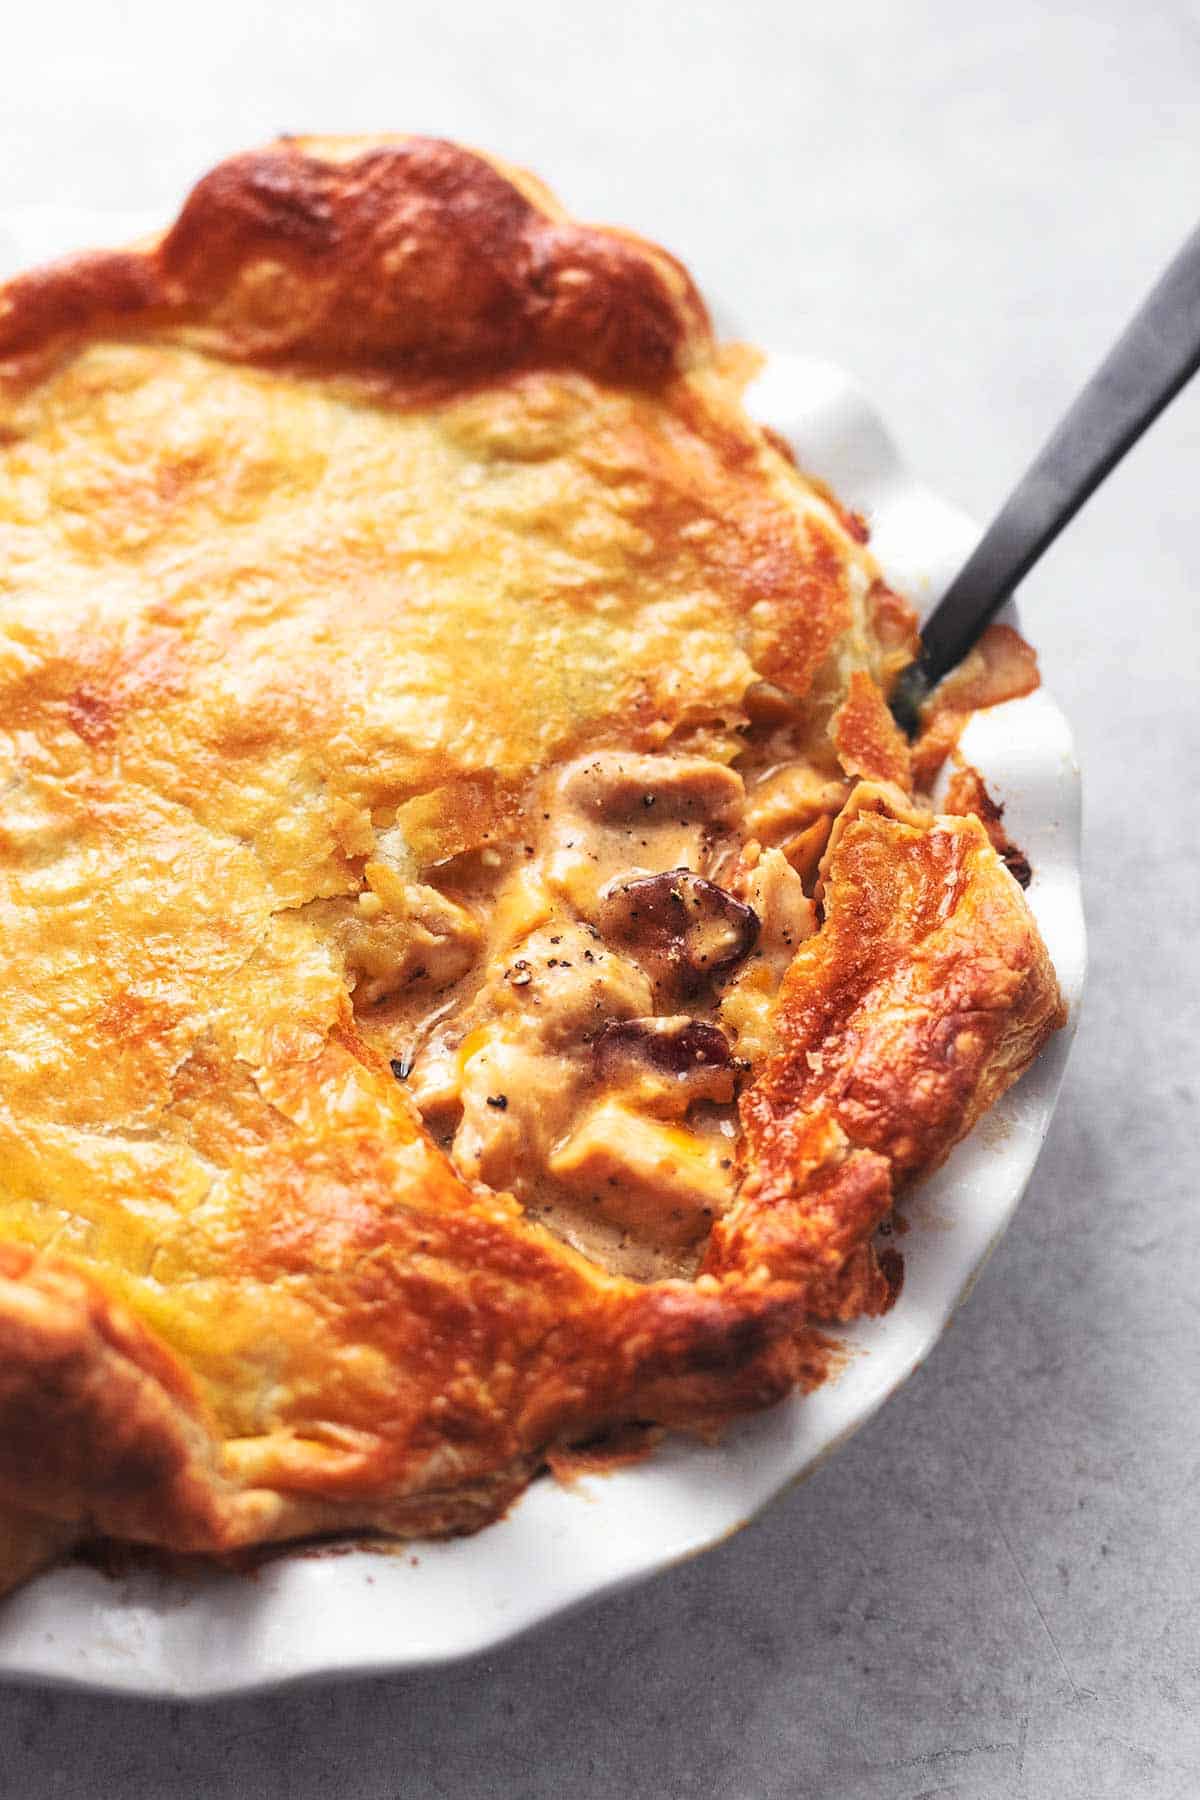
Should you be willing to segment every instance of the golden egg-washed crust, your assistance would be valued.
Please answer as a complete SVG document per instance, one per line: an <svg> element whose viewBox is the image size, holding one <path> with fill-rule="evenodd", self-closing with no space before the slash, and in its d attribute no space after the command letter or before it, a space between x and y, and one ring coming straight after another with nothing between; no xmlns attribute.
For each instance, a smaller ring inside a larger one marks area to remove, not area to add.
<svg viewBox="0 0 1200 1800"><path fill-rule="evenodd" d="M741 1105L747 1175L736 1206L713 1229L706 1266L714 1274L759 1267L776 1279L827 1277L821 1310L843 1318L884 1303L888 1287L869 1252L868 1239L904 1183L937 1167L964 1133L1028 1065L1065 1014L1049 958L1014 881L977 818L928 817L887 784L864 783L852 795L825 856L823 929L797 951L777 1000L777 1045Z"/></svg>
<svg viewBox="0 0 1200 1800"><path fill-rule="evenodd" d="M864 670L855 670L850 675L845 698L830 722L830 736L844 770L851 777L895 783L906 790L912 786L911 759L907 742L892 716L879 686Z"/></svg>
<svg viewBox="0 0 1200 1800"><path fill-rule="evenodd" d="M412 872L520 829L522 797L540 768L595 745L645 751L736 728L747 688L769 680L795 695L832 772L906 779L880 691L911 641L911 614L883 587L854 521L805 481L740 409L745 364L715 351L696 291L670 256L627 235L573 224L533 179L451 145L416 139L301 140L231 160L200 183L171 232L138 248L75 258L0 288L0 989L0 1585L96 1534L203 1553L352 1527L413 1533L471 1529L499 1513L554 1449L626 1420L703 1427L821 1378L826 1352L811 1322L882 1304L870 1237L899 1179L935 1162L1029 1060L1056 1018L1056 988L1019 893L971 823L912 812L902 794L838 823L822 879L826 922L785 984L776 1051L744 1103L748 1179L697 1280L641 1284L605 1273L528 1219L513 1199L466 1184L425 1132L412 1101L357 1032L344 959L320 907L361 894L365 867L402 833Z"/></svg>

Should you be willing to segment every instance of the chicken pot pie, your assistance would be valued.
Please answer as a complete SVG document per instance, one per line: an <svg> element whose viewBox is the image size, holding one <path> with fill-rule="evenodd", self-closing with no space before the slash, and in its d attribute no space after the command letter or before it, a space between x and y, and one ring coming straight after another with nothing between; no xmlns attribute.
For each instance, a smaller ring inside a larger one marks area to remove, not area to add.
<svg viewBox="0 0 1200 1800"><path fill-rule="evenodd" d="M1056 980L1023 896L975 811L933 813L884 698L913 646L913 616L879 577L860 525L742 410L750 354L715 346L700 298L678 262L625 232L576 225L531 177L447 143L402 139L285 141L217 167L159 241L65 261L0 288L0 989L0 1584L96 1538L212 1557L316 1533L456 1533L486 1524L556 1455L631 1423L704 1430L822 1379L830 1357L821 1324L883 1309L895 1284L875 1237L904 1187L938 1164L1063 1020Z"/></svg>

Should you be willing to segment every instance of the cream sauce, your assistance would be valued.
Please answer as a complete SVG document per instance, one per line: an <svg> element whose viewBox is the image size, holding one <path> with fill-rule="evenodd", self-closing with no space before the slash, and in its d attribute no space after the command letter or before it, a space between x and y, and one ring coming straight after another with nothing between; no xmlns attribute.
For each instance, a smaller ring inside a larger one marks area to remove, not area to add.
<svg viewBox="0 0 1200 1800"><path fill-rule="evenodd" d="M359 902L326 902L351 982L360 1029L384 1054L464 1176L518 1196L529 1213L604 1267L639 1280L693 1274L712 1221L732 1202L738 1179L737 1088L770 1044L773 996L797 945L818 926L815 906L786 853L787 844L838 804L842 786L823 771L782 766L766 739L780 730L775 717L753 732L750 780L711 756L601 752L575 761L544 780L525 811L528 842L470 853L410 879L395 859L370 865Z"/></svg>

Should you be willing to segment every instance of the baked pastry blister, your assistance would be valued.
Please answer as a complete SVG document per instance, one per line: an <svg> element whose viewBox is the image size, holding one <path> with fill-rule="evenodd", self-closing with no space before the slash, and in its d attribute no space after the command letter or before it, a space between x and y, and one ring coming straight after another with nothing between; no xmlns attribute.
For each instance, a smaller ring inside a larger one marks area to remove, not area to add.
<svg viewBox="0 0 1200 1800"><path fill-rule="evenodd" d="M1025 1068L1063 1015L1053 974L1020 890L976 815L932 814L883 696L911 647L912 617L878 575L857 520L801 475L741 408L751 357L713 346L701 302L677 263L628 236L573 225L531 179L448 145L399 141L286 143L215 170L161 243L61 264L0 290L0 706L6 1022L0 1083L0 1473L7 1582L95 1536L214 1556L319 1532L458 1532L489 1521L556 1452L631 1422L704 1430L827 1374L826 1322L887 1306L895 1279L874 1245L894 1202Z"/></svg>

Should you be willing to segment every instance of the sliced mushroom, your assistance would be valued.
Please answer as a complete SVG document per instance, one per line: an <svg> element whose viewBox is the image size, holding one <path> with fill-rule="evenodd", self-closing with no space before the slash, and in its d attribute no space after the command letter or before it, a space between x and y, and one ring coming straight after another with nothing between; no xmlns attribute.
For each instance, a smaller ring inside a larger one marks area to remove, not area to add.
<svg viewBox="0 0 1200 1800"><path fill-rule="evenodd" d="M682 868L668 872L617 881L602 897L600 927L607 937L629 948L659 985L681 995L695 994L707 982L720 980L753 950L759 931L759 918L752 908L708 879Z"/></svg>
<svg viewBox="0 0 1200 1800"><path fill-rule="evenodd" d="M606 1088L620 1088L633 1102L679 1116L695 1101L704 1100L725 1104L734 1098L734 1064L725 1035L715 1026L685 1015L636 1018L610 1022L593 1042L593 1053L597 1075Z"/></svg>

